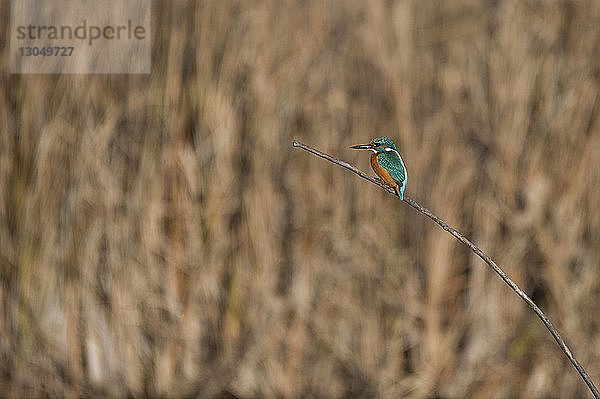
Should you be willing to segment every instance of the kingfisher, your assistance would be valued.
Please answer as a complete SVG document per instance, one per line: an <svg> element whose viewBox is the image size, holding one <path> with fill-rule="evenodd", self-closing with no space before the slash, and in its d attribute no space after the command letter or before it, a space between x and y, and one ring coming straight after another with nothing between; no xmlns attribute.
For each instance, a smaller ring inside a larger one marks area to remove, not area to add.
<svg viewBox="0 0 600 399"><path fill-rule="evenodd" d="M372 168L377 175L386 183L392 186L401 200L403 200L403 196L407 181L407 172L403 161L392 140L386 137L376 137L368 144L351 146L352 149L362 149L369 150L373 152L370 159Z"/></svg>

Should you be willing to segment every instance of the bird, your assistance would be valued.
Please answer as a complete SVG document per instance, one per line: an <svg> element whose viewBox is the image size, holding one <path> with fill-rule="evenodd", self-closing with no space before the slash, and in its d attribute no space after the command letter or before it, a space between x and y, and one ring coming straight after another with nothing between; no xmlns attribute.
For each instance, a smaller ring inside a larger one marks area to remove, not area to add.
<svg viewBox="0 0 600 399"><path fill-rule="evenodd" d="M396 193L402 201L404 198L404 192L407 182L407 171L401 156L397 150L392 140L386 137L376 137L368 144L356 145L349 147L353 149L361 149L368 150L373 152L370 159L372 168L376 174L380 177L382 181L394 187Z"/></svg>

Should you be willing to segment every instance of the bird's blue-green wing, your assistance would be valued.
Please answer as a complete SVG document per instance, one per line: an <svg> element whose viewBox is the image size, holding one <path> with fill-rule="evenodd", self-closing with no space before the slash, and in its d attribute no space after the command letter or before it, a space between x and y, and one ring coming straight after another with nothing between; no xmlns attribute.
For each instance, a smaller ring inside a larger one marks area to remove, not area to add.
<svg viewBox="0 0 600 399"><path fill-rule="evenodd" d="M407 178L406 171L403 161L399 154L395 151L391 151L387 153L380 153L378 157L378 161L383 168L387 170L398 185L403 186Z"/></svg>

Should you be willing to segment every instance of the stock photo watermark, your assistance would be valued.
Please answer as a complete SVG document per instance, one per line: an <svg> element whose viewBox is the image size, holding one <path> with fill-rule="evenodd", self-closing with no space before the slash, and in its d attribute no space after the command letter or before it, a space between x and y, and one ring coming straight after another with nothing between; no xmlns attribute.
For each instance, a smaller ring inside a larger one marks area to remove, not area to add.
<svg viewBox="0 0 600 399"><path fill-rule="evenodd" d="M61 1L11 0L11 29L10 33L11 73L77 73L81 74L120 73L150 73L151 61L150 16L150 0L107 0L96 2L75 0Z"/></svg>

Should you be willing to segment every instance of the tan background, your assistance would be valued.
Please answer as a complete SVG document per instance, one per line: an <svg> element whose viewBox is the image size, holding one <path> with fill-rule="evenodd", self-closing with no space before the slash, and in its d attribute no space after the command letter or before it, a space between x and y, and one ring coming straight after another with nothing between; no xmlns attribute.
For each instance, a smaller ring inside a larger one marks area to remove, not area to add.
<svg viewBox="0 0 600 399"><path fill-rule="evenodd" d="M290 146L294 137L368 170L368 154L348 149L382 134L393 138L403 155L409 175L407 193L481 245L550 316L592 378L600 382L600 120L600 3L596 1L301 1L154 2L152 14L152 75L11 75L8 43L0 47L0 390L11 397L49 396L282 397L539 398L586 397L588 389L536 317L484 264L433 223L382 190L340 168ZM1 2L0 16L5 34L10 23L8 2Z"/></svg>

